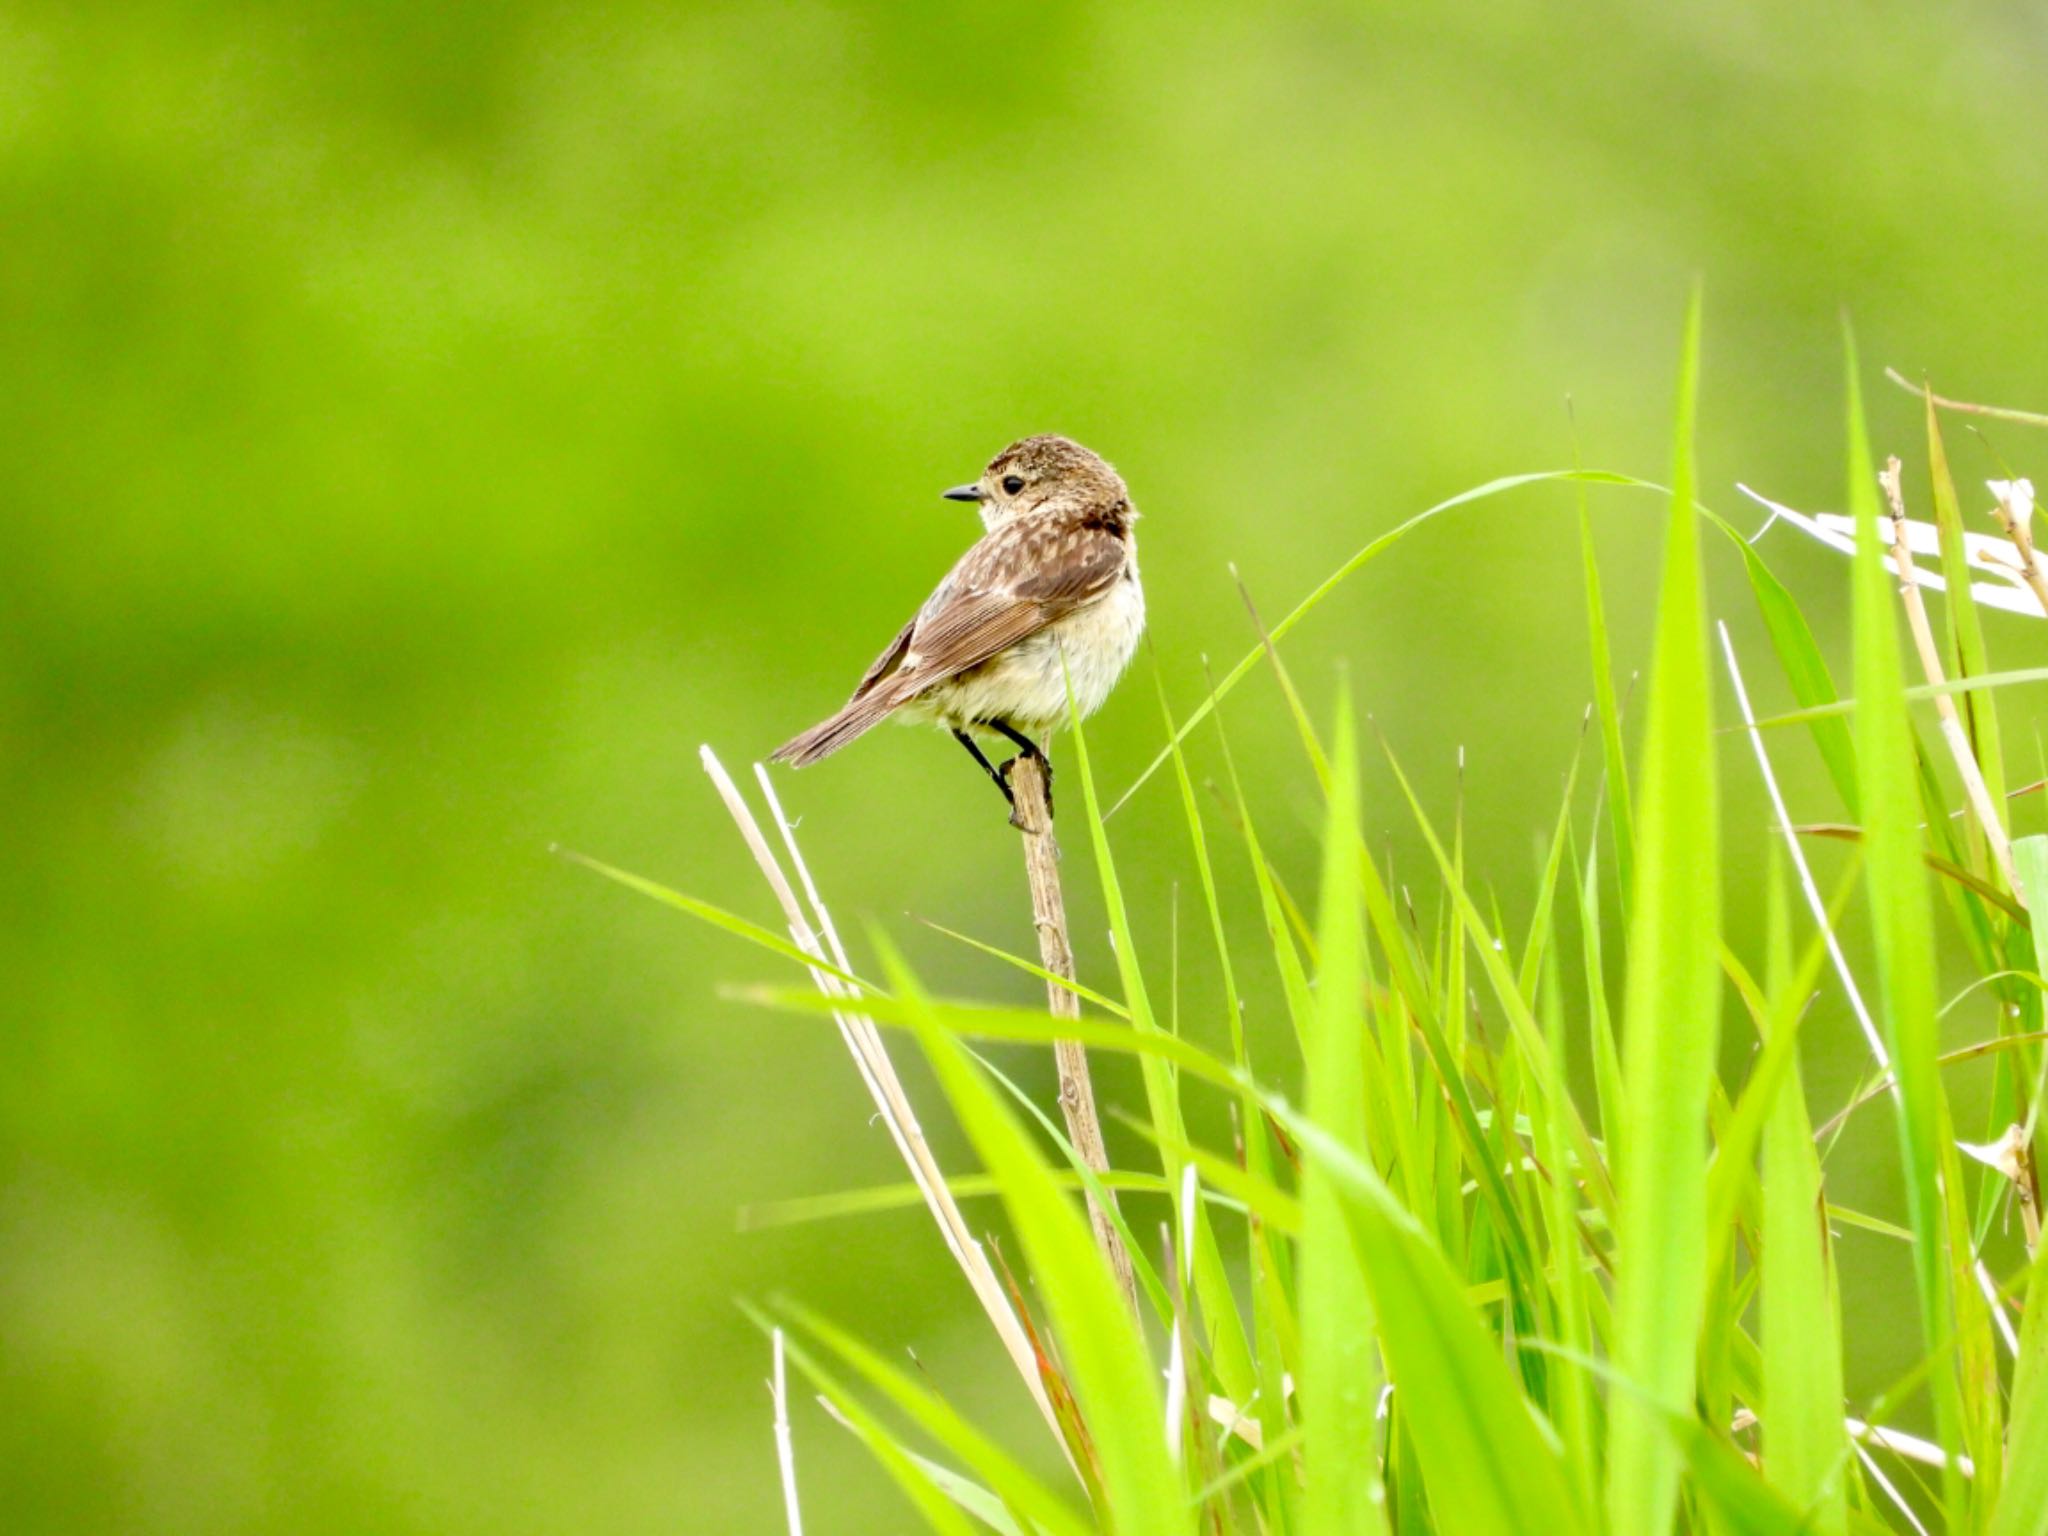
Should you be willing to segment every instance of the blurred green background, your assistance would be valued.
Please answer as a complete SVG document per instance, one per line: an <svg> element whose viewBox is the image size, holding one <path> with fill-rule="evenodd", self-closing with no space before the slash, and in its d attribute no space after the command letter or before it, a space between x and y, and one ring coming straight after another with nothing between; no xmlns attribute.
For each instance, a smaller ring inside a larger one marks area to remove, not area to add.
<svg viewBox="0 0 2048 1536"><path fill-rule="evenodd" d="M7 1003L0 1214L0 1504L13 1531L700 1531L779 1529L762 1341L731 1301L786 1290L898 1351L1028 1445L1036 1431L920 1214L739 1234L741 1206L894 1179L890 1152L830 1031L722 1002L720 983L779 976L771 962L547 856L561 841L765 919L772 911L695 762L700 741L740 766L832 707L975 529L935 495L1022 432L1066 430L1117 461L1139 500L1160 674L1180 710L1251 640L1227 561L1274 616L1365 540L1431 501L1498 474L1571 462L1662 474L1680 311L1693 276L1707 284L1703 494L1746 526L1737 477L1804 507L1840 501L1840 309L1866 351L1961 395L2044 406L2048 23L2036 5L1074 5L0 4L0 966ZM1303 689L1325 707L1340 667L1444 817L1463 745L1475 867L1517 923L1588 695L1572 498L1552 490L1457 513L1366 571L1289 643ZM1017 849L986 786L943 738L892 730L783 786L844 927L886 921L941 987L1029 1000L1034 986L915 926L906 912L1028 947ZM1309 888L1316 795L1263 681L1229 711L1277 857ZM909 1518L845 1434L801 1403L796 1438L813 1530L903 1529ZM1845 1236L1856 1392L1903 1368L1905 1264L1880 1239ZM1594 502L1623 670L1641 664L1659 507L1610 491ZM1186 845L1164 780L1112 826L1160 965ZM1145 663L1092 733L1104 785L1125 786L1161 738ZM1732 922L1747 934L1765 813L1746 756L1729 744ZM1775 533L1768 550L1839 657L1844 568ZM1832 997L1815 1023L1815 1101L1837 1105L1864 1061ZM1890 1135L1877 1120L1830 1165L1843 1188L1886 1208ZM1783 701L1724 548L1713 600L1734 622L1767 705ZM1068 833L1083 972L1108 976L1090 860ZM1918 441L1915 402L1872 383L1878 451ZM1217 999L1190 927L1183 1007L1207 1038ZM1834 815L1799 739L1780 753L1803 814ZM1996 658L2024 666L2036 635L1993 615ZM1415 856L1382 777L1367 816ZM1959 433L1959 478L1995 473L1993 455ZM1134 1079L1109 1066L1104 1098L1133 1104Z"/></svg>

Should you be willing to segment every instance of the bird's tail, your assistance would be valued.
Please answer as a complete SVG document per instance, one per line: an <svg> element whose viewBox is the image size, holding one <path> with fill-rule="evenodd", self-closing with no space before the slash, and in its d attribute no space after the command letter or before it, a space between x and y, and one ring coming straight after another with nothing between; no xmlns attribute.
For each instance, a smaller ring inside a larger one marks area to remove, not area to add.
<svg viewBox="0 0 2048 1536"><path fill-rule="evenodd" d="M771 756L771 760L786 761L799 768L812 764L843 748L883 720L901 700L887 693L871 693L850 702L835 714L779 747Z"/></svg>

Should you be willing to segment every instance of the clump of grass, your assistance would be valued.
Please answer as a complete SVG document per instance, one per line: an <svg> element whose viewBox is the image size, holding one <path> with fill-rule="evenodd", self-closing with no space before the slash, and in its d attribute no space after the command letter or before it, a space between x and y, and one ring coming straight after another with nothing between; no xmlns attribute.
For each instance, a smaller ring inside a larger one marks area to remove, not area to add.
<svg viewBox="0 0 2048 1536"><path fill-rule="evenodd" d="M914 1199L928 1206L1073 1476L1055 1487L879 1348L790 1302L760 1315L783 1354L937 1531L1032 1533L1609 1533L2048 1532L2048 1288L2037 1255L2048 930L2030 922L2028 893L2048 891L2048 835L2013 836L1996 689L2041 671L1994 673L1972 594L1962 517L1931 392L1927 545L1947 567L1946 633L1937 638L1910 576L1908 494L1892 470L1890 517L1879 503L1851 358L1847 441L1854 619L1853 699L1843 699L1797 603L1751 546L1694 500L1692 427L1698 306L1685 328L1669 488L1594 470L1498 480L1430 510L1368 546L1270 630L1168 737L1140 784L1169 766L1224 987L1227 1057L1186 1039L1155 1011L1153 966L1131 933L1106 814L1077 721L1071 769L1114 934L1117 995L1075 989L1080 1018L931 997L884 933L873 935L874 977L855 972L763 775L779 855L716 759L706 759L784 909L790 940L695 899L603 870L810 971L814 989L755 987L749 1000L835 1018L908 1166L912 1187L808 1205L804 1214ZM1544 481L1627 487L1668 502L1653 665L1631 774L1590 535L1584 546L1601 783L1566 785L1526 932L1509 933L1467 880L1461 828L1438 829L1388 757L1429 850L1435 926L1422 923L1365 844L1357 807L1362 743L1347 702L1325 740L1285 673L1276 645L1344 578L1443 512ZM1062 1039L1139 1058L1157 1167L1099 1175L968 1041ZM1725 627L1720 643L1739 722L1777 813L1772 827L1733 829L1718 817L1716 686L1702 578L1702 530L1734 540L1798 713L1759 722ZM1267 853L1217 705L1264 664L1279 685L1326 803L1314 915ZM1845 1401L1844 1367L1863 1343L1844 1324L1834 1229L1853 1223L1909 1243L1920 1328L1916 1366L1874 1402ZM1827 813L1860 853L1842 890L1822 891L1772 772L1771 740L1794 727L1810 733L1841 804ZM1877 1078L1816 1133L1802 1086L1800 1028L1819 989L1865 1023ZM1828 1187L1833 1130L1852 1112L1889 1113L1896 1124L1902 1210L1851 1210ZM904 1031L928 1059L985 1172L954 1183L936 1166L882 1040ZM1253 1062L1239 1011L1239 977L1270 972L1306 1074L1301 1103L1274 1089L1275 1064ZM1718 870L1735 837L1772 840L1761 954L1730 948ZM1163 1247L1115 1214L1144 1313L1133 1320L1075 1194L1108 1186L1164 1219ZM1937 908L1970 960L1991 1033L1944 1055ZM1000 1194L1032 1296L988 1259L954 1197L965 1189ZM1989 1125L1961 1140L1943 1073L1987 1056L1997 1072ZM1198 732L1213 737L1226 773L1221 816L1200 804L1184 753ZM1185 1108L1205 1094L1233 1107L1235 1146L1191 1142ZM1833 929L1848 902L1869 910L1876 963L1858 975ZM1232 952L1223 913L1239 902L1264 916L1265 953ZM1739 1083L1716 1070L1724 1023L1760 1043ZM1904 573L1921 683L1908 684L1895 605ZM1935 747L1915 730L1914 699L1944 699ZM2018 1199L2025 1246L1999 1242L2001 1207ZM791 1529L798 1505L777 1393ZM1572 1059L1591 1061L1592 1093L1573 1091Z"/></svg>

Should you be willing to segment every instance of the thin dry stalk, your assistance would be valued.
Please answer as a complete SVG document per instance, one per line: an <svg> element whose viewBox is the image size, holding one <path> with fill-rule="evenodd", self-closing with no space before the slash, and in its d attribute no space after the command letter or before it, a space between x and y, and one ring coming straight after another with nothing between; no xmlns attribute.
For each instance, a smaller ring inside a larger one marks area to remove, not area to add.
<svg viewBox="0 0 2048 1536"><path fill-rule="evenodd" d="M1852 1440L1852 1448L1867 1473L1915 1532L1920 1536L1931 1536L1927 1528L1916 1515L1911 1506L1893 1482L1885 1474L1860 1441Z"/></svg>
<svg viewBox="0 0 2048 1536"><path fill-rule="evenodd" d="M1968 797L2008 888L2025 899L2013 870L2010 843L1951 695L1938 691L1935 703L1942 731ZM1880 480L1891 508L1893 520L1892 553L1901 578L1901 599L1927 681L1938 688L1946 681L1920 589L1916 582L1900 483L1901 463L1896 456L1889 458ZM2032 566L2031 549L2019 545L2029 570Z"/></svg>
<svg viewBox="0 0 2048 1536"><path fill-rule="evenodd" d="M2045 613L2048 613L2048 582L2037 561L2028 518L2023 518L2014 510L2010 489L1997 493L1995 515L2019 554L2019 572Z"/></svg>
<svg viewBox="0 0 2048 1536"><path fill-rule="evenodd" d="M2019 1353L2019 1339L1997 1285L1984 1262L1979 1258L1973 1262L1973 1272L1980 1291L1994 1320L2001 1339L2006 1347L2008 1358L2016 1359Z"/></svg>
<svg viewBox="0 0 2048 1536"><path fill-rule="evenodd" d="M1199 1196L1197 1168L1191 1163L1184 1168L1181 1192L1181 1231L1184 1241L1181 1251L1177 1253L1170 1230L1162 1224L1165 1270L1171 1281L1169 1293L1173 1303L1173 1330L1170 1342L1164 1424L1168 1453L1177 1464L1183 1458L1187 1424L1188 1364L1194 1344L1187 1297L1192 1287L1194 1205Z"/></svg>
<svg viewBox="0 0 2048 1536"><path fill-rule="evenodd" d="M1950 399L1934 394L1923 385L1915 385L1895 369L1887 367L1885 371L1887 378L1910 393L1931 399L1935 405L1945 410L1982 416L2036 426L2048 426L2048 415L2011 408L1992 406Z"/></svg>
<svg viewBox="0 0 2048 1536"><path fill-rule="evenodd" d="M1043 969L1069 983L1075 982L1075 969L1064 906L1046 765L1042 758L1026 754L1014 760L1009 773L1015 807L1013 821L1022 837L1026 873ZM1059 1102L1073 1148L1084 1165L1099 1177L1110 1169L1085 1049L1078 1041L1057 1040L1054 1048L1059 1086ZM1089 1211L1095 1237L1134 1316L1138 1313L1137 1291L1130 1258L1110 1213L1091 1196ZM1049 1010L1056 1018L1079 1019L1079 997L1069 988L1047 981ZM1104 1187L1102 1199L1114 1202L1114 1196Z"/></svg>
<svg viewBox="0 0 2048 1536"><path fill-rule="evenodd" d="M779 1327L772 1332L773 1371L771 1389L774 1411L774 1430L789 1536L802 1536L802 1522L796 1482L793 1440L787 1409L787 1399L784 1334Z"/></svg>
<svg viewBox="0 0 2048 1536"><path fill-rule="evenodd" d="M832 1015L882 1119L945 1240L1062 1451L1066 1454L1066 1441L1042 1381L1035 1352L979 1242L974 1239L929 1146L872 1019L852 1008ZM851 969L795 842L794 831L769 788L767 792L784 843L818 915L814 928L749 806L708 745L699 750L703 764L784 913L792 941L808 955L846 971ZM826 996L857 1001L858 991L827 971L812 969L813 981ZM818 930L828 935L832 950L829 960Z"/></svg>
<svg viewBox="0 0 2048 1536"><path fill-rule="evenodd" d="M1845 1428L1852 1441L1879 1446L1906 1460L1933 1467L1940 1467L1948 1463L1948 1454L1942 1446L1931 1441L1883 1426L1872 1425L1853 1417L1844 1419ZM1953 1461L1964 1477L1974 1477L1975 1471L1973 1460L1967 1455L1957 1455Z"/></svg>
<svg viewBox="0 0 2048 1536"><path fill-rule="evenodd" d="M1865 1037L1881 1070L1889 1075L1890 1060L1878 1029L1863 1000L1829 918L1827 907L1813 876L1774 773L1746 689L1726 623L1718 623L1717 628L1737 704L1802 891L1823 936L1828 953Z"/></svg>

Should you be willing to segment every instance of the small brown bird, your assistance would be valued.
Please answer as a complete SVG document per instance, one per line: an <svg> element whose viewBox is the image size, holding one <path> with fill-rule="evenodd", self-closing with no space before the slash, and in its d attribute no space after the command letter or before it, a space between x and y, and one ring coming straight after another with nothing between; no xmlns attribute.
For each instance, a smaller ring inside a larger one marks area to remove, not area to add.
<svg viewBox="0 0 2048 1536"><path fill-rule="evenodd" d="M772 756L802 768L839 750L888 716L946 726L1014 805L1006 770L992 765L970 731L984 728L1008 738L1022 754L1045 761L1037 740L1066 719L1070 683L1074 706L1083 717L1102 705L1134 653L1145 620L1132 524L1139 516L1118 473L1099 456L1065 437L1041 434L1015 442L992 459L978 481L943 492L948 499L978 503L987 532L954 567L867 672L842 710L779 748Z"/></svg>

